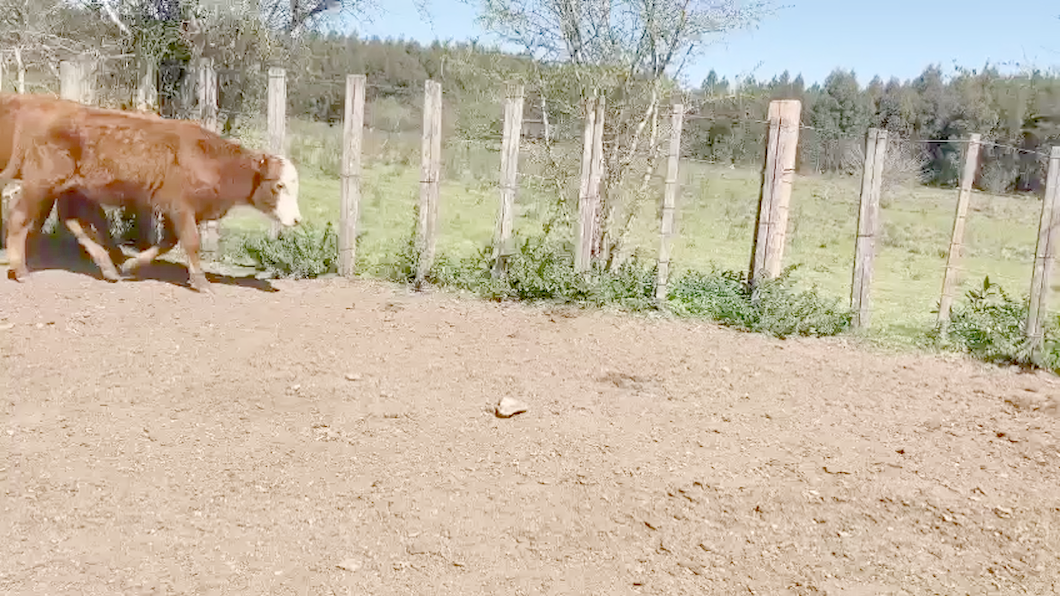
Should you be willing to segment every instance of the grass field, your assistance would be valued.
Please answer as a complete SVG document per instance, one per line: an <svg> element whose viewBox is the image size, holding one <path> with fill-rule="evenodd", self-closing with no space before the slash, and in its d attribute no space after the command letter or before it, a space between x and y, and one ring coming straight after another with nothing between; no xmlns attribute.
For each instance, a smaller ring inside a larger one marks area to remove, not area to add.
<svg viewBox="0 0 1060 596"><path fill-rule="evenodd" d="M882 224L872 296L873 314L871 337L900 342L918 341L934 323L957 192L914 186L885 191L882 201ZM684 161L682 167L674 258L677 271L689 268L705 270L713 266L743 271L748 265L760 181L758 172ZM801 264L797 276L805 285L816 285L824 295L849 300L860 178L797 176L792 197L785 265ZM413 209L419 194L419 150L418 135L374 133L365 137L358 267L364 275L378 275L386 260L401 250L413 228ZM1040 203L1035 197L993 196L975 192L970 206L958 300L988 275L1016 297L1029 288ZM441 191L439 253L452 257L470 256L489 241L493 233L497 208L496 178L499 165L499 146L458 142L445 144ZM310 225L338 221L340 128L292 122L289 134L290 152L303 171L303 209ZM556 200L556 187L542 185L543 175L567 175L566 196L577 197L578 151L568 151L561 168L544 171L532 149L524 152L516 231L526 233L541 225L548 205ZM654 258L658 240L657 206L650 201L641 206L639 218L630 234L631 245L645 257ZM268 224L256 213L234 212L222 222L227 233L262 229Z"/></svg>

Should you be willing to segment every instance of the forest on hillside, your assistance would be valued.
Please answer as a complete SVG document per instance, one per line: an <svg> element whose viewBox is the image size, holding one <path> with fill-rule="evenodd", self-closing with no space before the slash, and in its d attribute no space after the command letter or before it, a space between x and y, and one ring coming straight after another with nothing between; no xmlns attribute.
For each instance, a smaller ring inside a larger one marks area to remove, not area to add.
<svg viewBox="0 0 1060 596"><path fill-rule="evenodd" d="M860 84L854 72L836 69L822 82L807 86L801 77L785 73L770 80L741 79L738 89L712 72L697 88L675 90L670 99L687 105L691 115L684 128L684 153L689 158L757 167L761 161L768 103L775 99L801 99L803 125L812 128L801 133L797 168L804 173L860 172L863 140L868 127L880 127L907 141L939 141L966 139L975 132L983 135L982 160L977 187L995 193L1038 191L1045 178L1043 153L1060 140L1060 75L1039 71L1009 75L989 66L976 70L964 69L948 75L937 65L928 65L918 77L904 81L874 77L866 84ZM537 70L548 68L524 58L471 44L436 42L427 46L404 40L359 39L353 36L322 36L312 39L297 58L300 81L289 88L291 110L319 120L336 121L342 116L343 86L338 82L347 73L364 73L376 88L369 89L370 98L395 100L410 106L421 100L423 81L430 78L442 81L455 121L453 133L472 139L499 135L504 81L511 79L526 80L528 91L525 118L542 119ZM960 143L902 143L905 157L922 169L921 181L926 184L947 186L957 184L963 149ZM572 140L581 135L579 112L549 113L550 120ZM410 128L419 128L420 122L414 117L406 119Z"/></svg>
<svg viewBox="0 0 1060 596"><path fill-rule="evenodd" d="M482 139L499 137L505 82L518 80L527 86L526 119L548 122L550 139L577 141L581 133L580 89L567 84L569 64L539 61L472 42L419 42L306 32L296 43L237 19L218 19L191 34L186 21L144 20L134 34L123 36L109 24L100 1L80 6L58 6L47 26L53 34L81 43L45 48L25 41L27 28L8 24L3 48L8 82L12 68L12 48L19 49L18 60L30 70L55 71L56 60L83 51L151 53L158 62L161 101L178 104L166 81L194 76L188 56L212 57L220 74L220 103L229 127L242 115L263 111L266 68L275 64L287 68L288 116L335 123L341 119L346 74L362 73L368 76L369 124L390 129L419 130L424 80L440 80L445 94L446 133L461 138ZM800 76L781 75L769 80L741 80L738 87L712 73L697 87L681 88L670 78L659 103L683 102L690 110L683 134L683 151L688 158L757 167L763 157L766 109L770 100L792 98L803 101L798 170L804 173L858 173L864 136L868 127L882 127L907 142L898 144L902 167L925 184L948 186L957 183L963 144L950 142L979 132L985 142L977 187L996 193L1038 191L1044 182L1045 162L1040 155L1060 140L1060 75L1040 70L1004 75L993 67L944 73L939 65L928 65L918 77L904 81L875 77L863 85L852 72L836 69L822 82L807 85ZM112 61L104 87L135 89L137 70ZM612 96L622 93L637 81L611 87Z"/></svg>

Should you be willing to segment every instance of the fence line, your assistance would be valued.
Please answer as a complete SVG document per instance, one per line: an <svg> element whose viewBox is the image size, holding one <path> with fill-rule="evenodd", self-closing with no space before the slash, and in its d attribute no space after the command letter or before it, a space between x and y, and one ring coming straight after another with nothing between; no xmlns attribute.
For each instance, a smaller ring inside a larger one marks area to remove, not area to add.
<svg viewBox="0 0 1060 596"><path fill-rule="evenodd" d="M879 212L888 135L886 131L873 128L868 131L866 137L866 147L861 189L851 295L852 323L854 328L868 328L871 313L870 304L870 289L874 268L876 245L876 238L879 228Z"/></svg>
<svg viewBox="0 0 1060 596"><path fill-rule="evenodd" d="M518 162L522 124L525 89L523 85L509 85L505 105L499 186L500 192L500 206L495 240L494 259L494 275L500 275L505 271L508 259L513 252L512 239L514 227L514 217L518 179Z"/></svg>
<svg viewBox="0 0 1060 596"><path fill-rule="evenodd" d="M287 98L286 83L286 70L279 67L270 67L268 73L267 100L267 128L268 146L271 153L278 155L286 155L286 150L285 138L286 134L286 102ZM270 235L275 238L280 234L280 224L274 221L271 225Z"/></svg>
<svg viewBox="0 0 1060 596"><path fill-rule="evenodd" d="M948 325L952 303L954 298L953 293L956 286L956 266L959 260L963 244L964 231L971 191L971 187L978 169L978 163L980 144L980 134L973 134L966 150L965 162L960 181L960 185L951 237L939 305L938 322L944 332Z"/></svg>
<svg viewBox="0 0 1060 596"><path fill-rule="evenodd" d="M871 284L880 226L880 197L887 143L956 143L966 146L939 305L938 322L945 329L953 301L973 180L979 169L980 150L985 145L1043 157L1040 152L982 140L981 135L973 134L967 139L904 139L870 128L866 137L851 286L851 308L856 328L868 328L871 316ZM758 122L769 125L748 281L753 288L758 280L779 275L782 268L800 130L819 130L800 123L801 103L797 100L777 100L770 103L768 120ZM343 124L340 227L340 274L347 277L355 276L356 240L358 227L366 89L392 88L367 82L365 75L347 75ZM432 266L437 238L442 138L442 91L440 83L429 79L424 86L419 214L416 242L416 284L421 286ZM588 271L594 259L594 243L600 233L600 187L603 174L603 138L606 95L586 100L574 260L577 271ZM499 203L494 252L494 274L502 273L510 255L518 190L518 161L523 135L523 106L525 91L521 85L508 85L504 101L504 126L500 136ZM1040 348L1051 263L1055 260L1055 229L1060 223L1060 152L1052 149L1031 286L1031 310L1024 329L1031 349ZM680 164L681 131L687 121L706 118L687 114L683 105L673 105L661 210L655 298L662 305L667 296ZM286 154L286 70L274 67L268 71L267 131L269 152ZM95 72L89 59L60 62L61 96L86 103L95 101ZM197 116L206 128L218 129L217 69L206 59L198 65ZM153 107L158 96L154 78L145 74L138 77L137 107ZM141 65L142 72L150 73L152 67ZM690 162L717 163L690 158Z"/></svg>
<svg viewBox="0 0 1060 596"><path fill-rule="evenodd" d="M672 109L671 122L671 135L668 154L663 206L661 215L660 234L660 244L657 265L655 298L657 305L661 306L665 304L668 296L668 281L670 270L671 244L674 233L674 222L679 170L681 138L683 123L684 109L681 104L675 104Z"/></svg>
<svg viewBox="0 0 1060 596"><path fill-rule="evenodd" d="M1045 312L1050 280L1054 264L1058 229L1060 225L1060 147L1052 147L1047 178L1046 194L1043 200L1038 235L1030 292L1028 315L1025 326L1025 334L1032 357L1038 357L1043 346Z"/></svg>
<svg viewBox="0 0 1060 596"><path fill-rule="evenodd" d="M579 199L579 220L575 258L575 270L585 272L591 267L592 247L597 225L602 177L603 150L602 143L606 102L606 97L595 96L585 101L585 124L583 140L583 153Z"/></svg>
<svg viewBox="0 0 1060 596"><path fill-rule="evenodd" d="M350 279L355 275L356 242L360 209L361 191L360 187L364 118L366 75L348 75L347 79L343 125L343 155L341 171L342 185L340 208L339 263L339 274Z"/></svg>
<svg viewBox="0 0 1060 596"><path fill-rule="evenodd" d="M753 243L749 278L752 286L765 277L775 277L780 274L786 236L789 205L792 192L799 128L798 124L802 103L798 100L778 100L771 103L769 109L770 124L759 207Z"/></svg>
<svg viewBox="0 0 1060 596"><path fill-rule="evenodd" d="M201 58L198 69L198 118L204 128L213 132L218 132L219 128L218 78L212 58ZM200 224L201 250L204 258L211 259L215 258L219 247L220 240L219 225L217 221L210 220ZM138 216L146 216L146 211L141 211ZM147 227L140 225L141 230Z"/></svg>
<svg viewBox="0 0 1060 596"><path fill-rule="evenodd" d="M418 263L415 279L416 287L422 286L434 260L436 244L441 160L442 92L440 83L432 80L426 80L424 94L422 156L419 213L419 222L417 238L417 257Z"/></svg>

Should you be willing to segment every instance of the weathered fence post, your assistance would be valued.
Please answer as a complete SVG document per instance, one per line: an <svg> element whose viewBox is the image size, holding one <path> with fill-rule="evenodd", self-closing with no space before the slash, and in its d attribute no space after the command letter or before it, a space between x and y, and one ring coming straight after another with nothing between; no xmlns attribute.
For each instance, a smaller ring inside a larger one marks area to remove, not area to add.
<svg viewBox="0 0 1060 596"><path fill-rule="evenodd" d="M366 75L348 75L346 79L345 101L343 121L343 151L341 173L342 184L341 191L339 246L339 274L346 278L354 278L356 262L356 245L361 196L360 188L363 129L365 105Z"/></svg>
<svg viewBox="0 0 1060 596"><path fill-rule="evenodd" d="M594 95L586 101L586 111L581 172L581 180L579 198L579 221L575 259L575 267L577 271L584 272L590 269L592 258L592 246L597 231L596 226L600 200L600 185L602 178L602 141L606 100L605 96Z"/></svg>
<svg viewBox="0 0 1060 596"><path fill-rule="evenodd" d="M82 82L81 69L79 63L72 61L60 61L59 65L60 77L60 97L67 100L81 102L82 98L81 86Z"/></svg>
<svg viewBox="0 0 1060 596"><path fill-rule="evenodd" d="M219 128L218 113L218 81L212 58L202 58L198 64L197 101L198 119L205 128L213 132L217 132ZM200 226L201 250L204 258L213 259L219 249L219 223L215 220L203 222ZM138 218L148 217L147 221L142 219L138 230L141 236L137 241L144 242L146 233L151 227L141 224L151 220L147 211L141 209L137 214Z"/></svg>
<svg viewBox="0 0 1060 596"><path fill-rule="evenodd" d="M769 124L767 145L753 245L749 280L753 289L764 276L777 277L781 271L786 233L789 206L792 190L800 124L801 104L800 100L778 100L770 102L768 114Z"/></svg>
<svg viewBox="0 0 1060 596"><path fill-rule="evenodd" d="M148 112L154 112L158 104L157 73L157 66L153 59L142 56L138 60L139 76L137 88L136 105L137 110Z"/></svg>
<svg viewBox="0 0 1060 596"><path fill-rule="evenodd" d="M16 47L15 51L16 63L16 90L18 94L24 94L26 90L25 80L26 76L26 69L25 64L22 58L21 49Z"/></svg>
<svg viewBox="0 0 1060 596"><path fill-rule="evenodd" d="M270 67L268 73L267 102L267 122L268 150L272 153L278 155L285 155L286 103L287 98L286 87L286 72L284 68L278 67ZM273 222L270 233L273 238L278 237L280 230L280 224Z"/></svg>
<svg viewBox="0 0 1060 596"><path fill-rule="evenodd" d="M676 201L678 190L678 182L684 109L682 104L675 104L672 109L671 122L671 133L668 151L667 172L665 182L660 231L660 244L657 265L657 274L655 298L657 305L665 305L668 294L668 281L670 270L671 244L674 231L674 220Z"/></svg>
<svg viewBox="0 0 1060 596"><path fill-rule="evenodd" d="M80 68L81 88L81 102L87 105L96 105L98 92L97 85L98 79L97 79L100 61L88 53L83 53L77 59Z"/></svg>
<svg viewBox="0 0 1060 596"><path fill-rule="evenodd" d="M851 295L851 309L854 315L851 325L855 328L868 328L871 314L871 282L874 271L874 260L876 252L876 238L879 228L879 212L888 134L886 130L870 128L866 134L865 156L861 189Z"/></svg>
<svg viewBox="0 0 1060 596"><path fill-rule="evenodd" d="M417 267L415 279L415 288L421 288L433 264L436 243L441 159L442 96L440 83L429 79L425 83L425 91L423 113L423 131L421 161L421 173L418 232L417 237Z"/></svg>
<svg viewBox="0 0 1060 596"><path fill-rule="evenodd" d="M971 135L970 141L967 148L964 165L961 176L955 216L940 299L937 320L944 334L948 325L951 307L954 299L954 292L957 285L958 265L961 254L967 212L973 183L977 172L981 135L977 133Z"/></svg>
<svg viewBox="0 0 1060 596"><path fill-rule="evenodd" d="M505 271L507 261L513 250L512 242L515 204L518 186L518 165L522 125L524 94L524 86L511 84L507 88L504 113L499 186L500 190L500 206L495 238L493 275L497 276Z"/></svg>
<svg viewBox="0 0 1060 596"><path fill-rule="evenodd" d="M11 184L4 184L0 189L0 249L6 248L6 240L7 202L6 198L8 194L5 189ZM4 62L0 59L0 90L2 90L4 70Z"/></svg>
<svg viewBox="0 0 1060 596"><path fill-rule="evenodd" d="M1057 243L1057 231L1060 226L1060 147L1053 146L1050 154L1045 195L1042 202L1040 221L1030 293L1029 311L1025 327L1025 335L1033 358L1037 359L1042 348L1044 333L1044 323L1047 311L1046 306Z"/></svg>
<svg viewBox="0 0 1060 596"><path fill-rule="evenodd" d="M60 97L88 105L93 105L96 97L95 82L95 60L88 54L82 54L72 60L60 61Z"/></svg>
<svg viewBox="0 0 1060 596"><path fill-rule="evenodd" d="M154 112L158 106L157 67L153 59L140 55L137 60L138 78L135 102L137 111L145 112ZM152 209L145 206L134 207L135 215L135 244L138 250L145 250L154 244L150 236L152 230L156 228L156 223ZM208 222L200 228L200 235L202 239L202 250L204 258L211 257L216 250L218 242L218 228L216 222ZM200 89L198 90L201 105L206 102L202 102L202 94L203 74L200 70L199 79ZM200 110L200 121L203 114ZM216 91L212 94L216 97Z"/></svg>

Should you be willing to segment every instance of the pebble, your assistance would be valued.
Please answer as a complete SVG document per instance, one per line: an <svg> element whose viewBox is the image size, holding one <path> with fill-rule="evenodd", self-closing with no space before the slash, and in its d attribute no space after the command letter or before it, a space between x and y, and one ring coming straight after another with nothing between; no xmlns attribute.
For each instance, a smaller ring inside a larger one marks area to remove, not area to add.
<svg viewBox="0 0 1060 596"><path fill-rule="evenodd" d="M350 558L339 563L337 567L344 570L352 572L358 571L362 566L361 560Z"/></svg>
<svg viewBox="0 0 1060 596"><path fill-rule="evenodd" d="M528 408L526 405L510 397L503 397L496 406L495 411L496 416L502 418L509 418L520 413L526 412Z"/></svg>
<svg viewBox="0 0 1060 596"><path fill-rule="evenodd" d="M345 375L345 379L349 381L359 381L363 378L361 374L355 373L348 373Z"/></svg>

